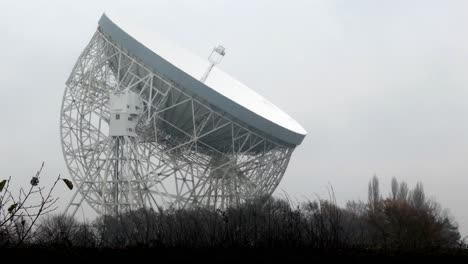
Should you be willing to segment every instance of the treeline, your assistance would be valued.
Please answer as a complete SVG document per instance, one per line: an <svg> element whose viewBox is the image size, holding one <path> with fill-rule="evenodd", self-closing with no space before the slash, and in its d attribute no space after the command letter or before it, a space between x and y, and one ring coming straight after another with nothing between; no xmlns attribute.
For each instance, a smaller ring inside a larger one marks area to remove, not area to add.
<svg viewBox="0 0 468 264"><path fill-rule="evenodd" d="M40 245L45 247L76 248L111 248L116 249L139 248L296 248L318 250L362 250L380 252L393 252L466 250L467 246L461 237L456 223L436 201L426 198L422 184L418 183L413 189L409 189L406 183L393 179L390 194L384 197L380 191L378 178L374 177L369 183L368 201L350 201L343 207L338 206L332 195L328 200L320 199L295 205L286 199L268 198L249 202L238 207L215 211L201 208L193 208L181 210L172 209L148 210L138 210L125 213L119 216L103 216L90 223L82 223L63 215L45 216L35 228L34 233L23 245ZM17 246L17 237L14 231L0 227L0 245L4 247Z"/></svg>

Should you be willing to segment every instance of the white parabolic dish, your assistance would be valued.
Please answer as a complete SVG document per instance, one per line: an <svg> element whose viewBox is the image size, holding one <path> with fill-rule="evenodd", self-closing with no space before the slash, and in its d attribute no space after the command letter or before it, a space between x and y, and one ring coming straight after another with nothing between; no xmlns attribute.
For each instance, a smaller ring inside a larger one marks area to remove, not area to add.
<svg viewBox="0 0 468 264"><path fill-rule="evenodd" d="M121 19L110 18L104 14L99 21L99 28L102 33L140 60L148 67L160 73L177 84L186 91L216 107L243 123L262 133L289 145L299 145L302 141L306 134L305 129L296 121L283 111L254 91L215 66L204 84L199 81L209 66L209 61L198 56L172 43L158 34L125 22Z"/></svg>
<svg viewBox="0 0 468 264"><path fill-rule="evenodd" d="M98 29L78 59L67 81L62 102L60 127L63 153L70 173L77 188L66 209L73 207L73 216L85 200L99 214L112 214L142 208L159 208L163 206L182 208L193 205L211 208L229 208L250 200L271 196L283 177L294 149L304 139L306 132L298 123L263 97L217 68L213 68L210 75L205 80L207 70L212 64L173 44L158 35L119 20L117 25L104 14L100 19Z"/></svg>

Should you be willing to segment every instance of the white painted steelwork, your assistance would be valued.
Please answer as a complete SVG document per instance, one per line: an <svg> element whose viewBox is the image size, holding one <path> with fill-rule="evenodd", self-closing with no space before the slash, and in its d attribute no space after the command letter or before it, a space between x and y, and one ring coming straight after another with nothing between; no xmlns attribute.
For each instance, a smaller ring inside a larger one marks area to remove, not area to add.
<svg viewBox="0 0 468 264"><path fill-rule="evenodd" d="M285 132L272 125L270 131L276 131L276 135L268 135L268 131L249 122L257 121L263 125L270 123L260 121L260 115L250 115L241 108L234 108L231 113L212 100L223 100L219 93L217 98L203 89L193 92L197 88L209 88L196 79L187 83L183 72L175 71L176 67L165 60L146 62L151 56L142 58L138 47L134 49L118 40L122 37L129 38L120 28L102 29L111 23L107 17L103 16L97 31L79 58L66 84L61 111L61 130L63 153L70 173L77 189L66 210L73 214L85 200L98 214L116 214L122 211L141 208L201 206L215 208L224 208L237 205L247 200L271 195L281 180L295 146L294 141L299 139L297 135ZM207 81L216 76L214 67ZM247 113L248 122L238 118ZM193 83L194 86L181 85Z"/></svg>
<svg viewBox="0 0 468 264"><path fill-rule="evenodd" d="M225 55L225 49L223 46L219 45L220 46L215 47L211 53L208 59L210 63L210 64L206 72L200 80L203 84L205 82L214 66L220 63L222 59Z"/></svg>

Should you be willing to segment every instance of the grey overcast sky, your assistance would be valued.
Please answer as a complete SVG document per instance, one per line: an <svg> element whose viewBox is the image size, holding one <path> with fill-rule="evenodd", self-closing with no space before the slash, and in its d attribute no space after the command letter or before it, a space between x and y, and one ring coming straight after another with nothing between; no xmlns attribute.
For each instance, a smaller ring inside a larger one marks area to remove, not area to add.
<svg viewBox="0 0 468 264"><path fill-rule="evenodd" d="M206 57L214 45L223 44L228 52L220 67L267 98L288 113L306 128L308 135L295 152L276 194L286 192L295 200L313 199L317 195L327 198L327 186L332 185L340 205L350 199L367 200L367 181L375 174L380 177L384 194L389 192L390 179L394 176L412 185L422 180L427 194L435 198L450 211L460 225L463 236L468 234L468 103L468 1L439 0L335 1L248 1L86 1L8 1L0 0L0 110L2 114L0 134L0 178L12 176L16 184L26 184L42 161L46 162L42 181L47 184L60 173L69 178L62 155L59 134L59 116L64 84L76 60L96 29L98 20L103 12L124 16L138 24L143 24L202 57ZM56 194L61 195L61 207L72 194L60 185Z"/></svg>

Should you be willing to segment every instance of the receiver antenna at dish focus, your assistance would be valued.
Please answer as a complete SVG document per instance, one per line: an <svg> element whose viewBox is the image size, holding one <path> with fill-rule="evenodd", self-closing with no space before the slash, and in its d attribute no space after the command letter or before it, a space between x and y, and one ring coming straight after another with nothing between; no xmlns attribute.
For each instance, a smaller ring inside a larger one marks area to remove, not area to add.
<svg viewBox="0 0 468 264"><path fill-rule="evenodd" d="M220 63L225 54L225 49L223 46L219 45L215 47L214 47L208 59L210 62L210 64L206 72L202 78L199 80L203 83L205 82L211 71L214 66Z"/></svg>

